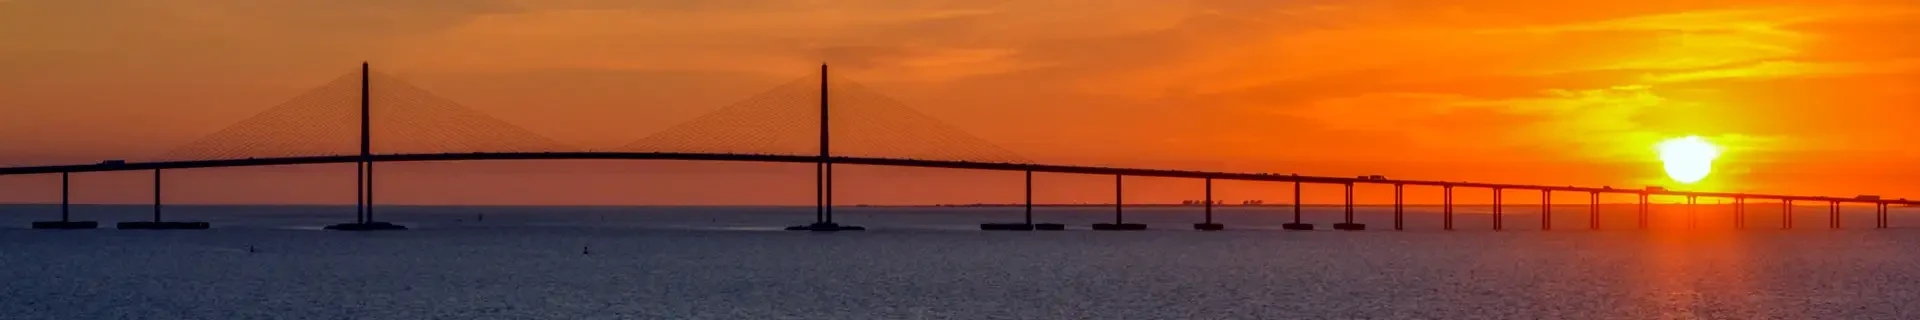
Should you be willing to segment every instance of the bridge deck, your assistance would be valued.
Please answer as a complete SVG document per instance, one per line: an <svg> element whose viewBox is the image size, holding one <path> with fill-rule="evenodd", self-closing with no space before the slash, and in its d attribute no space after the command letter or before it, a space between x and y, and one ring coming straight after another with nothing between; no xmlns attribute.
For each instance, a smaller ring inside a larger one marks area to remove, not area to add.
<svg viewBox="0 0 1920 320"><path fill-rule="evenodd" d="M830 157L830 162L842 164L1033 172L1185 178L1207 178L1223 180L1294 182L1321 184L1370 184L1512 189L1520 190L1659 195L1853 203L1920 204L1920 201L1770 194L1630 189L1418 180L1368 179L1340 177L1129 168L1057 165L853 157ZM817 163L822 159L816 156L741 154L687 153L579 152L544 152L540 153L444 153L422 154L381 154L364 157L352 155L153 162L0 168L0 175L17 175L170 169L216 168L341 163L351 163L363 160L378 162L507 160L665 160L800 163Z"/></svg>

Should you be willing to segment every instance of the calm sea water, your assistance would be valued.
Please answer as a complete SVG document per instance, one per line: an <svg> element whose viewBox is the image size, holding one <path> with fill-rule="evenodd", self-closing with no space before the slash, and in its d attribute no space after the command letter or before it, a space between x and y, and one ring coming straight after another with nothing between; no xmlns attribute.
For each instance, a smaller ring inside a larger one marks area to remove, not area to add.
<svg viewBox="0 0 1920 320"><path fill-rule="evenodd" d="M1650 231L1627 230L1635 223L1629 206L1607 206L1604 231L1586 231L1585 205L1555 208L1555 231L1541 233L1538 214L1510 206L1505 231L1493 233L1484 207L1462 209L1457 231L1439 231L1439 215L1422 206L1408 212L1408 231L1393 232L1387 208L1361 207L1357 217L1375 230L1363 232L1282 232L1274 229L1291 217L1287 208L1222 208L1215 215L1233 231L1191 232L1190 224L1202 219L1198 208L1127 208L1128 220L1157 228L1142 232L988 232L976 230L979 222L1020 221L1019 208L841 208L837 220L874 229L866 232L820 233L779 231L779 227L811 221L811 207L383 207L382 218L416 227L404 232L349 233L316 230L324 224L351 219L351 207L167 207L171 220L212 221L216 229L199 231L24 230L29 221L57 218L54 206L0 205L0 319L1292 319L1920 319L1920 267L1920 228L1914 213L1896 210L1893 229L1873 231L1870 208L1847 208L1847 230L1826 230L1825 207L1799 207L1797 230L1781 231L1775 206L1751 213L1753 230L1732 231L1725 208L1698 209L1690 231L1686 211L1662 206ZM1041 208L1037 220L1084 226L1112 219L1112 208ZM75 216L106 223L147 218L146 206L80 206ZM1313 207L1305 218L1324 227L1341 218L1337 208Z"/></svg>

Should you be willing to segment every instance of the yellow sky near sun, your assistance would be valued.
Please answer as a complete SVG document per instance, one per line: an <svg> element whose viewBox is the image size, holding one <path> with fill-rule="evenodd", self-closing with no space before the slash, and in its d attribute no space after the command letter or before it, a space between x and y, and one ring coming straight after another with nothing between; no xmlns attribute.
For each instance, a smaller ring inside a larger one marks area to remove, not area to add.
<svg viewBox="0 0 1920 320"><path fill-rule="evenodd" d="M807 73L821 61L931 115L1036 160L1062 163L1341 175L1386 174L1396 177L1619 186L1666 183L1652 146L1663 139L1698 134L1725 149L1718 169L1699 188L1846 195L1856 193L1920 194L1911 120L1920 114L1920 4L1909 0L1653 1L1564 2L1359 0L1019 1L770 0L766 1L465 1L19 0L0 3L0 66L0 163L57 163L148 156L179 146L349 71L361 59L455 101L577 146L616 146ZM438 202L673 203L674 199L554 192L500 198L504 190L398 195L396 201ZM981 191L874 187L848 197L898 202L995 202ZM564 183L620 185L591 174L527 174ZM294 188L263 196L278 201L334 201L337 196L304 196ZM38 188L37 182L0 181L0 191ZM1100 200L1097 187L1060 198ZM1181 198L1143 188L1143 197ZM204 201L234 201L209 190ZM779 190L775 203L800 202Z"/></svg>

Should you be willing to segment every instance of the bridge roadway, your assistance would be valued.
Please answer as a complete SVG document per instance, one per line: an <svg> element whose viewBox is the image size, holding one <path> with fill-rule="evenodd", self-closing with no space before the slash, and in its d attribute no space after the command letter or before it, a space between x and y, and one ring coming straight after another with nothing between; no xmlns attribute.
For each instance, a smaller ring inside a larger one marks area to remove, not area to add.
<svg viewBox="0 0 1920 320"><path fill-rule="evenodd" d="M1010 163L1000 163L835 156L829 158L832 163L841 164L1057 173L1257 181L1347 185L1352 184L1367 184L1531 190L1542 191L1685 196L1714 198L1778 200L1914 205L1920 202L1912 200L1741 193L1632 189L1418 180L1370 179L1339 177L1127 168ZM349 155L150 162L0 168L0 176L15 175L146 170L269 166L313 164L352 163L361 161L386 162L502 160L662 160L794 163L819 163L820 156L703 153L575 152L377 154L368 156Z"/></svg>

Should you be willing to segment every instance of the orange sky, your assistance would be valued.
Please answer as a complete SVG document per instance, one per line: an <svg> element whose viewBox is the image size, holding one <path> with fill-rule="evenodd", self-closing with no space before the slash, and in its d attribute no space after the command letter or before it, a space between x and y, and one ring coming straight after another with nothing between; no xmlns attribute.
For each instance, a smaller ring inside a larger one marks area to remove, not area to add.
<svg viewBox="0 0 1920 320"><path fill-rule="evenodd" d="M478 1L0 0L0 92L0 165L47 164L150 157L199 138L351 71L362 60L432 92L566 143L593 148L616 147L811 72L820 62L935 117L1039 162L1334 175L1383 174L1398 178L1615 186L1666 184L1652 147L1660 139L1693 134L1725 148L1715 173L1695 189L1838 195L1920 196L1920 150L1912 143L1920 111L1920 4L1910 0L1671 1L1667 0L1559 1L1247 0L1153 1L978 0L718 1L486 0ZM383 165L381 198L399 203L532 204L811 204L811 167L745 164L535 162ZM169 201L213 203L351 203L351 166L180 171L169 175ZM843 168L840 203L1018 202L1019 174L887 168ZM76 177L78 202L146 202L147 173L109 173ZM1042 175L1036 197L1043 202L1110 202L1112 178ZM1129 201L1170 202L1197 197L1199 181L1137 178L1128 184ZM57 201L57 176L0 177L0 203ZM1283 200L1288 186L1234 183L1217 186L1220 198ZM1309 188L1313 201L1337 201L1338 187ZM1362 188L1362 200L1385 201L1389 191ZM1434 201L1423 190L1413 201Z"/></svg>

